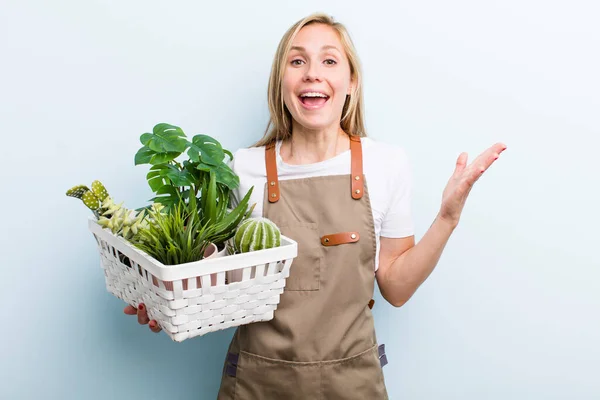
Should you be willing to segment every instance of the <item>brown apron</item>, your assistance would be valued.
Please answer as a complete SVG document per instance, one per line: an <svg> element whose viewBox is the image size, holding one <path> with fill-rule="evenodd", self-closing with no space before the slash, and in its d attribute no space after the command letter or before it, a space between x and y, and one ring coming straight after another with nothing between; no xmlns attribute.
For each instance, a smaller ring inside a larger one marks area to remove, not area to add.
<svg viewBox="0 0 600 400"><path fill-rule="evenodd" d="M265 153L267 172L263 216L270 219L279 226L283 234L298 242L298 257L293 261L280 302L271 321L248 324L238 327L231 342L224 365L218 400L289 400L388 399L381 367L387 363L383 345L378 347L371 310L375 276L374 269L376 242L371 207L362 169L362 150L360 138L351 137L351 174L294 179L279 181L277 177L276 157L274 144L267 146Z"/></svg>

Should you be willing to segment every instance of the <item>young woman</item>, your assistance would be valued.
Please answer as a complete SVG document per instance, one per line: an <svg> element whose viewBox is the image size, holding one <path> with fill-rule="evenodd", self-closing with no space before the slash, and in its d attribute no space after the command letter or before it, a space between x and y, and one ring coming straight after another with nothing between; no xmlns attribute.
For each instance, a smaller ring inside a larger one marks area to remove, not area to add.
<svg viewBox="0 0 600 400"><path fill-rule="evenodd" d="M237 150L233 166L241 181L238 194L243 194L253 185L254 216L268 217L279 226L283 234L297 240L299 249L273 320L241 326L235 332L225 361L218 399L262 400L267 399L387 399L382 367L386 362L383 346L377 342L371 310L375 279L384 298L395 307L402 306L432 272L450 235L457 225L468 194L475 182L506 148L502 143L495 144L479 156L468 166L465 152L458 157L455 170L443 192L440 210L433 223L416 246L410 209L411 183L406 155L401 147L380 143L366 137L363 119L362 77L358 58L346 28L324 14L314 14L294 24L283 36L276 53L269 82L268 99L271 119L264 138L250 148ZM137 314L140 323L148 323L146 312L127 307L125 313ZM155 333L161 329L151 320L150 327Z"/></svg>

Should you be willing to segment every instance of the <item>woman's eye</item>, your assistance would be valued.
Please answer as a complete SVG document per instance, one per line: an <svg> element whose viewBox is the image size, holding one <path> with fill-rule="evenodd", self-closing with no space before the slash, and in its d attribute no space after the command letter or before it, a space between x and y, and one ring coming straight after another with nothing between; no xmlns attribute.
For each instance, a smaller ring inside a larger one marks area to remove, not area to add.
<svg viewBox="0 0 600 400"><path fill-rule="evenodd" d="M303 62L303 61L299 59L295 59L291 61L291 64L295 66L301 65L299 64Z"/></svg>
<svg viewBox="0 0 600 400"><path fill-rule="evenodd" d="M332 59L329 59L325 60L325 63L328 65L335 65L336 63L336 61Z"/></svg>

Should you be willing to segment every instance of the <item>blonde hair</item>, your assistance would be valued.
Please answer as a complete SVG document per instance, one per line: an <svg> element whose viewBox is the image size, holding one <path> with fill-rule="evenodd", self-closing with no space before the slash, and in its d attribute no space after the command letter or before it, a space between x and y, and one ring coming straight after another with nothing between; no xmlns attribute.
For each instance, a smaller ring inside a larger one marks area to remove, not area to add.
<svg viewBox="0 0 600 400"><path fill-rule="evenodd" d="M365 137L366 133L364 122L364 108L362 82L362 72L359 59L353 43L345 26L324 13L314 13L298 21L286 31L279 44L273 62L268 87L268 103L270 118L263 138L250 147L258 147L267 145L275 141L289 138L292 134L292 116L285 106L282 93L282 83L286 62L293 40L302 28L311 24L324 24L334 29L338 34L345 50L350 67L351 78L354 83L352 94L346 97L340 122L341 127L349 136Z"/></svg>

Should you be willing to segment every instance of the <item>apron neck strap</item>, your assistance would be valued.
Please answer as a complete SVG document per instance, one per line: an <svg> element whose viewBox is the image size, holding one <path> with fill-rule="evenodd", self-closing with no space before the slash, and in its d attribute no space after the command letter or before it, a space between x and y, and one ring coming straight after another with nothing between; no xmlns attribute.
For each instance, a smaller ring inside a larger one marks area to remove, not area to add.
<svg viewBox="0 0 600 400"><path fill-rule="evenodd" d="M268 194L268 198L269 202L273 203L278 201L280 196L278 177L277 168L276 157L275 140L266 146L265 151L265 159L267 176Z"/></svg>
<svg viewBox="0 0 600 400"><path fill-rule="evenodd" d="M352 183L351 188L352 192L351 194L353 199L358 199L362 198L364 189L364 183L363 168L362 147L361 138L356 136L350 136L351 164L351 181Z"/></svg>
<svg viewBox="0 0 600 400"><path fill-rule="evenodd" d="M350 140L351 162L351 195L353 199L358 199L362 198L364 190L364 184L362 150L361 138L356 136L349 136ZM270 203L278 202L280 195L276 157L276 142L274 141L265 147L265 160L267 177L268 193L268 199Z"/></svg>

